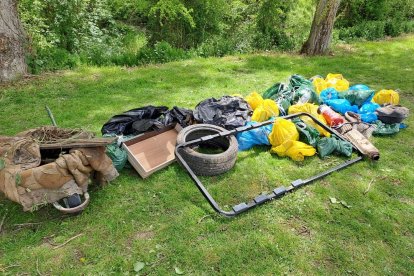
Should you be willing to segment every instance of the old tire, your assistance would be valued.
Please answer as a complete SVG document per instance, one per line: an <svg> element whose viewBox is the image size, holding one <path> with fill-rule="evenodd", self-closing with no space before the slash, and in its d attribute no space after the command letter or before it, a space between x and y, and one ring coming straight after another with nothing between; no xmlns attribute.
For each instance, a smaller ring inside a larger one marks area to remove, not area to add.
<svg viewBox="0 0 414 276"><path fill-rule="evenodd" d="M204 143L200 145L213 148L218 148L222 150L222 152L215 154L210 154L198 152L197 148L187 147L179 149L180 154L196 175L212 176L224 173L230 170L234 165L237 159L238 145L236 138L232 135L227 137L220 137ZM216 134L226 130L223 128L218 126L207 124L199 124L195 125L192 125L181 130L177 137L177 145L208 135Z"/></svg>

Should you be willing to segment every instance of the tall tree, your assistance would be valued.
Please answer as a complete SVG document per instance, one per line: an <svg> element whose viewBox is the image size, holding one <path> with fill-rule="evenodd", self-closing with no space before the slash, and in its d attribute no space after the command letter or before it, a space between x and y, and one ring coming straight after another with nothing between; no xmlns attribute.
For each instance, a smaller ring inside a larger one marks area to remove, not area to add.
<svg viewBox="0 0 414 276"><path fill-rule="evenodd" d="M335 20L338 9L340 4L340 0L319 0L315 13L309 37L307 41L302 45L301 53L309 55L319 55L326 54L329 48L330 43L332 38L332 33Z"/></svg>
<svg viewBox="0 0 414 276"><path fill-rule="evenodd" d="M25 61L25 50L24 46L25 38L25 34L21 25L17 9L18 0L0 0L0 82L12 80L16 79L24 75L27 71L27 67Z"/></svg>

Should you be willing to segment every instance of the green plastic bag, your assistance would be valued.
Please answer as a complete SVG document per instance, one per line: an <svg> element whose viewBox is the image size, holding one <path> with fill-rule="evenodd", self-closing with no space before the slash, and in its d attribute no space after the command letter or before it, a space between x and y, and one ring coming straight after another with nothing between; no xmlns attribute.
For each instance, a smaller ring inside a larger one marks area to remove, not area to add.
<svg viewBox="0 0 414 276"><path fill-rule="evenodd" d="M122 148L118 146L117 141L113 142L113 143L106 146L106 153L108 157L112 160L114 166L118 172L122 170L125 166L127 162L128 156L126 151ZM103 135L103 137L114 137L114 135Z"/></svg>
<svg viewBox="0 0 414 276"><path fill-rule="evenodd" d="M276 96L277 97L284 92L288 90L288 88L285 84L281 83L276 83L265 91L262 96L263 96L263 99L269 99Z"/></svg>
<svg viewBox="0 0 414 276"><path fill-rule="evenodd" d="M353 148L352 149L352 144L346 141L341 140L337 136L333 135L330 138L326 137L323 138L318 141L317 146L318 155L322 158L323 158L334 153L340 154L348 157L351 156Z"/></svg>
<svg viewBox="0 0 414 276"><path fill-rule="evenodd" d="M347 91L339 93L340 97L348 100L351 104L352 105L356 105L361 106L366 102L370 100L373 96L375 91L373 90L347 90Z"/></svg>
<svg viewBox="0 0 414 276"><path fill-rule="evenodd" d="M391 135L399 132L400 130L400 125L399 123L391 124L385 124L378 120L373 123L376 127L374 131L373 130L373 135Z"/></svg>
<svg viewBox="0 0 414 276"><path fill-rule="evenodd" d="M320 134L318 130L311 126L306 124L299 118L291 119L293 123L294 122L297 129L299 133L299 140L314 147L316 147L318 142L320 138Z"/></svg>
<svg viewBox="0 0 414 276"><path fill-rule="evenodd" d="M296 103L314 103L318 104L319 102L319 98L313 88L313 85L310 86L306 84L304 84L299 87L299 88L295 90L293 97L293 102Z"/></svg>
<svg viewBox="0 0 414 276"><path fill-rule="evenodd" d="M304 85L309 87L313 88L313 85L311 81L300 75L294 74L296 75L292 75L289 79L289 88L295 90Z"/></svg>

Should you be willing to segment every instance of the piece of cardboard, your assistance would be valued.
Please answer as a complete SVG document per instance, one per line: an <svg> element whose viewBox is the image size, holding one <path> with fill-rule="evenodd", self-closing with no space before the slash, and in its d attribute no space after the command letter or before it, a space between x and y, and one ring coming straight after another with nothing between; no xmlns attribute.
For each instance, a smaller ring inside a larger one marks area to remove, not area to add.
<svg viewBox="0 0 414 276"><path fill-rule="evenodd" d="M178 133L182 128L179 124L174 125L163 129L146 133L133 138L123 143L123 148L128 152L128 160L135 170L139 173L142 178L146 178L153 173L167 166L175 161L175 153L176 140Z"/></svg>

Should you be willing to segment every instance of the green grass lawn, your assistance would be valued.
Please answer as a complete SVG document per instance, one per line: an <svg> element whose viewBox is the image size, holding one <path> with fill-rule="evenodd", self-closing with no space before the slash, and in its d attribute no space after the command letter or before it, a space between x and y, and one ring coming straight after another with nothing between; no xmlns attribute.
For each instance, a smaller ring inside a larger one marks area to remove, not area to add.
<svg viewBox="0 0 414 276"><path fill-rule="evenodd" d="M79 216L63 218L51 205L33 213L23 213L21 206L0 198L0 220L7 213L0 239L0 274L62 275L83 274L134 274L134 263L146 263L140 274L174 274L177 267L187 274L224 274L229 275L270 274L303 274L414 275L414 194L413 151L414 115L407 120L409 128L394 136L372 138L382 155L379 163L361 162L270 203L232 219L226 219L214 213L185 172L176 163L143 181L132 169L125 169L118 178L105 188L90 187L92 200L88 208ZM255 90L261 92L277 81L283 81L294 72L309 77L318 74L341 73L354 84L363 83L375 89L400 89L402 105L414 110L414 35L386 41L357 43L337 47L334 56L309 58L295 55L273 53L190 60L136 68L85 68L37 77L0 88L0 135L10 135L29 128L51 124L43 106L49 105L61 127L81 127L97 132L110 117L126 110L151 104L193 108L202 99L237 93L245 95ZM225 175L202 179L223 207L228 207L297 178L309 176L339 162L341 158L331 157L322 161L317 157L307 158L302 164L270 154L266 147L259 147L240 153L235 168ZM79 233L83 235L60 248L53 250L53 244L61 244ZM351 209L330 202L330 196L351 204ZM17 224L34 222L39 224L21 227ZM370 191L364 193L371 181Z"/></svg>

